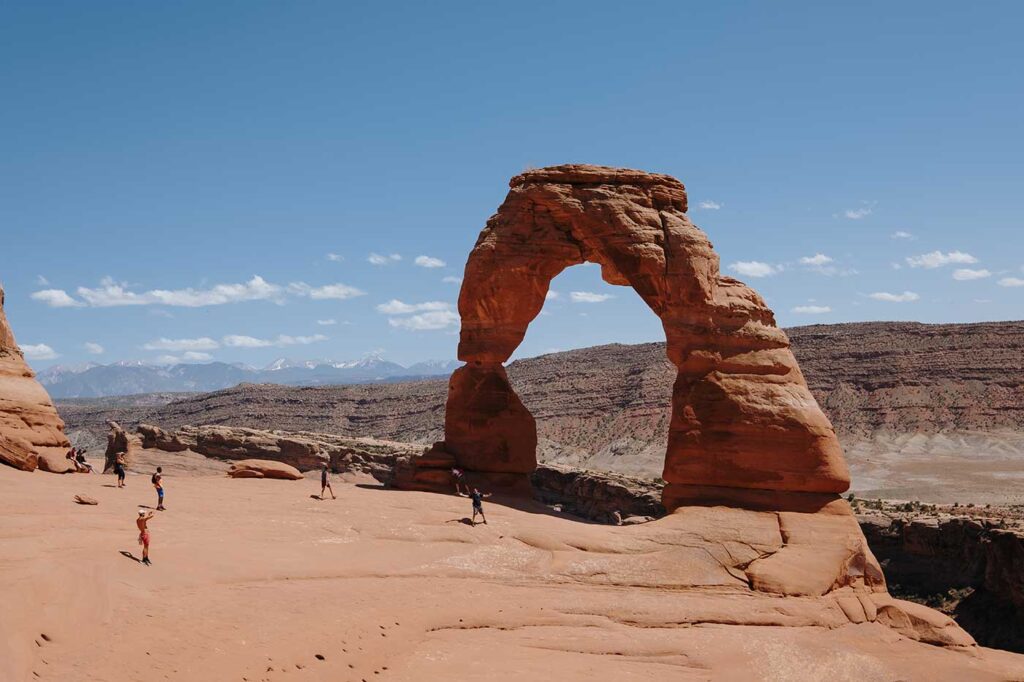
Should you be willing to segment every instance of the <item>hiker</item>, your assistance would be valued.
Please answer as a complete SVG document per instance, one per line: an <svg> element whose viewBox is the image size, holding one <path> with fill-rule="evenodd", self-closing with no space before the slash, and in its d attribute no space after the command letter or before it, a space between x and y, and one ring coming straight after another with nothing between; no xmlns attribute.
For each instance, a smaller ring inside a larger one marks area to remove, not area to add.
<svg viewBox="0 0 1024 682"><path fill-rule="evenodd" d="M473 511L472 516L472 525L477 525L475 520L478 514L480 515L483 521L483 524L488 525L482 509L482 499L491 496L492 493L482 494L475 486L469 495L460 494L460 496L466 497L470 497L472 501L472 507Z"/></svg>
<svg viewBox="0 0 1024 682"><path fill-rule="evenodd" d="M118 481L117 486L119 488L125 488L125 481L126 473L125 469L126 463L126 457L124 452L120 452L116 454L114 469Z"/></svg>
<svg viewBox="0 0 1024 682"><path fill-rule="evenodd" d="M79 462L77 456L75 447L71 447L66 454L65 458L71 462L76 472L82 472L83 468Z"/></svg>
<svg viewBox="0 0 1024 682"><path fill-rule="evenodd" d="M75 458L76 464L89 473L95 473L93 468L91 464L86 461L84 452L85 453L84 449L79 449Z"/></svg>
<svg viewBox="0 0 1024 682"><path fill-rule="evenodd" d="M464 487L467 494L470 492L468 486L465 481L464 472L458 468L452 468L451 473L453 481L455 486L456 494L462 494L462 490Z"/></svg>
<svg viewBox="0 0 1024 682"><path fill-rule="evenodd" d="M331 486L329 476L328 465L323 463L321 474L321 483L322 487L320 496L321 500L326 498L324 497L325 491L330 490L333 499L337 499Z"/></svg>
<svg viewBox="0 0 1024 682"><path fill-rule="evenodd" d="M158 496L158 503L157 510L162 511L166 509L163 504L164 496L164 491L162 483L162 467L157 467L156 471L152 476L151 481L157 492Z"/></svg>
<svg viewBox="0 0 1024 682"><path fill-rule="evenodd" d="M154 517L154 512L138 509L137 526L140 532L138 540L139 544L143 547L143 554L142 563L146 565L151 565L149 557L150 534L147 526L147 522Z"/></svg>

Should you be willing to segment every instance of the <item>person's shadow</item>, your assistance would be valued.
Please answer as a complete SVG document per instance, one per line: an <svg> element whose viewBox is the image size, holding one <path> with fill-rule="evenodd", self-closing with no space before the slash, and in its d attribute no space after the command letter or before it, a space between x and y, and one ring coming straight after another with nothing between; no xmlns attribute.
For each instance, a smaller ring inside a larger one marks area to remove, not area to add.
<svg viewBox="0 0 1024 682"><path fill-rule="evenodd" d="M121 550L120 553L121 555L134 561L137 563L141 563L141 559L137 557L130 551Z"/></svg>
<svg viewBox="0 0 1024 682"><path fill-rule="evenodd" d="M451 519L445 522L448 523L457 522L466 525L473 526L477 525L469 518L467 517L463 517L459 519Z"/></svg>

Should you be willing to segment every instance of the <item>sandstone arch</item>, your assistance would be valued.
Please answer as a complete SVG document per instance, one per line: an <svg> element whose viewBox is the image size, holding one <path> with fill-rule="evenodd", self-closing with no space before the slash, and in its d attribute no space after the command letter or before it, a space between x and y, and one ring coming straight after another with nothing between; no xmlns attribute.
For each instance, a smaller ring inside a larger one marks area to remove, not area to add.
<svg viewBox="0 0 1024 682"><path fill-rule="evenodd" d="M450 377L443 449L466 470L523 477L535 468L536 430L533 418L510 386L503 365L523 339L528 325L542 309L551 279L567 267L586 262L599 263L605 282L633 287L662 321L670 359L679 370L672 397L672 415L664 468L666 506L670 509L695 496L705 498L733 490L748 499L764 499L770 491L836 494L848 489L849 475L834 430L808 390L785 336L762 298L745 284L719 273L719 260L705 234L688 220L686 188L672 177L639 171L584 165L566 165L530 171L513 178L505 201L483 229L468 259L458 305L462 323L458 357L466 363Z"/></svg>

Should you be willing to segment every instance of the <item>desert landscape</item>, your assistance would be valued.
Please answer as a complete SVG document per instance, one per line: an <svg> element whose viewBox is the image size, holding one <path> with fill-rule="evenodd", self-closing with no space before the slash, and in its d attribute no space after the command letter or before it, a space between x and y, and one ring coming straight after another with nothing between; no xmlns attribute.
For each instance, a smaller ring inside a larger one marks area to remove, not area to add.
<svg viewBox="0 0 1024 682"><path fill-rule="evenodd" d="M338 680L521 679L1024 680L1024 655L978 643L1018 650L1024 552L1020 509L1021 322L942 326L880 323L781 330L760 294L719 270L718 257L704 233L689 220L686 189L672 176L602 166L562 165L518 174L469 255L460 296L459 366L448 380L317 388L247 385L203 395L82 400L54 405L25 362L7 320L0 315L0 461L0 519L1 676L20 679ZM607 283L633 287L663 322L667 343L591 348L506 364L541 310L553 276L584 261L598 263ZM152 566L142 566L135 519L155 506L155 467L162 467L167 509L150 520ZM117 488L114 476L74 472L69 434L99 472L127 466L127 488ZM479 510L456 493L453 469L488 495Z"/></svg>

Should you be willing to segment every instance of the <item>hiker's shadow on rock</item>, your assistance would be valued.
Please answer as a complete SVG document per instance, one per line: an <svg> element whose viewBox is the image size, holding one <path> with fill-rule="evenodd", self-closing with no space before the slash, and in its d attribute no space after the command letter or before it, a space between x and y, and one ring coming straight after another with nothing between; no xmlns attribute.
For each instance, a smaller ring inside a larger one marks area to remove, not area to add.
<svg viewBox="0 0 1024 682"><path fill-rule="evenodd" d="M459 519L451 519L445 522L448 523L456 522L471 526L475 526L475 524L469 517L463 517Z"/></svg>
<svg viewBox="0 0 1024 682"><path fill-rule="evenodd" d="M385 485L380 483L376 484L360 483L355 483L354 487L365 489L370 489L377 490L386 489Z"/></svg>
<svg viewBox="0 0 1024 682"><path fill-rule="evenodd" d="M121 555L134 561L137 563L141 563L141 559L137 557L130 551L121 550L120 553Z"/></svg>
<svg viewBox="0 0 1024 682"><path fill-rule="evenodd" d="M103 484L102 487L109 488L116 488L119 487L113 484Z"/></svg>

